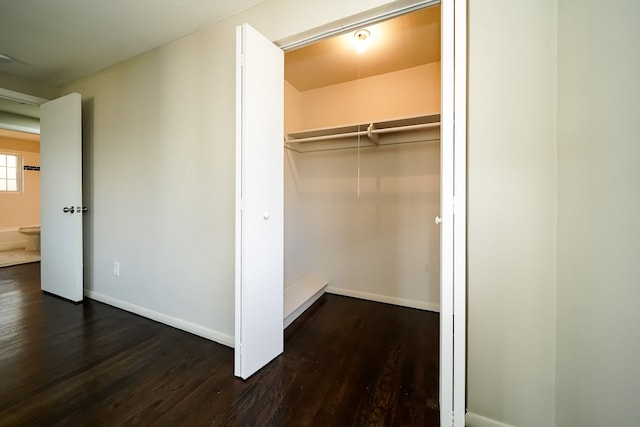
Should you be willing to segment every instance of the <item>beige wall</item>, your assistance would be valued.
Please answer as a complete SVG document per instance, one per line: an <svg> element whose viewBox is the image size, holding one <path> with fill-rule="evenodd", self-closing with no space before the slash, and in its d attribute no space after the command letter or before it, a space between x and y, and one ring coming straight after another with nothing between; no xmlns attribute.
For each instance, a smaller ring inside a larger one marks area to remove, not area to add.
<svg viewBox="0 0 640 427"><path fill-rule="evenodd" d="M302 104L301 93L293 86L285 80L284 85L285 92L284 97L285 110L284 115L284 130L285 134L302 128L301 120L302 112Z"/></svg>
<svg viewBox="0 0 640 427"><path fill-rule="evenodd" d="M638 426L638 385L640 381L640 311L637 306L640 299L640 265L637 258L640 253L640 197L638 193L640 148L640 110L638 102L640 98L640 52L638 48L640 4L634 1L617 0L608 2L559 0L558 99L558 147L559 169L557 335L557 426Z"/></svg>
<svg viewBox="0 0 640 427"><path fill-rule="evenodd" d="M302 112L300 122L301 128L291 130L312 129L334 126L354 124L359 122L378 121L421 115L440 113L440 62L419 66L395 72L312 90L301 92L301 104Z"/></svg>
<svg viewBox="0 0 640 427"><path fill-rule="evenodd" d="M557 206L556 135L556 1L469 0L468 210L468 407L470 412L516 426L554 426L555 312L555 255Z"/></svg>
<svg viewBox="0 0 640 427"><path fill-rule="evenodd" d="M40 172L24 170L22 174L22 191L18 193L10 193L0 192L0 227L14 227L40 224ZM22 160L22 165L36 166L40 166L39 142L8 137L4 136L0 136L0 152L11 154L18 154Z"/></svg>

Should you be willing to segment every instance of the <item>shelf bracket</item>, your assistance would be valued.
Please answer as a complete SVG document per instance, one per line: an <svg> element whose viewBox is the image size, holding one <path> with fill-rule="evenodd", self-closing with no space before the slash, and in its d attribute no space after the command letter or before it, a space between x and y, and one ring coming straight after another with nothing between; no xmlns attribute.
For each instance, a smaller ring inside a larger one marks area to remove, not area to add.
<svg viewBox="0 0 640 427"><path fill-rule="evenodd" d="M373 131L376 129L373 123L372 123L368 126L367 131L367 135L370 140L377 145L379 145L379 136L378 134L374 134Z"/></svg>

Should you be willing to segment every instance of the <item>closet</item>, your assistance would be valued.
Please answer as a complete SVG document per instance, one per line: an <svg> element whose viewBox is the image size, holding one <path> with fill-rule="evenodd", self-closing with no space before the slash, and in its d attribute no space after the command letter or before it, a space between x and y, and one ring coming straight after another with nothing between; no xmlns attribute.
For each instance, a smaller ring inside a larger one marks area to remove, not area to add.
<svg viewBox="0 0 640 427"><path fill-rule="evenodd" d="M432 6L373 25L298 49L285 53L284 182L284 313L286 327L325 292L439 312L440 290L440 230L433 220L440 212L440 6Z"/></svg>

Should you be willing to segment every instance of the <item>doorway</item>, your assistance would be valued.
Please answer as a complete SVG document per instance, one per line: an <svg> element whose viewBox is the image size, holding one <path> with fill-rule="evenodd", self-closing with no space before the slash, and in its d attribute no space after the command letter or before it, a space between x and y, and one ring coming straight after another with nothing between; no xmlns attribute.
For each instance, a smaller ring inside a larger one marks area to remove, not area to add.
<svg viewBox="0 0 640 427"><path fill-rule="evenodd" d="M465 330L464 301L465 250L466 150L466 125L463 117L466 110L466 2L462 0L442 1L441 13L442 37L442 90L440 130L442 140L441 159L441 213L436 219L441 225L441 325L440 408L443 414L459 415L450 419L446 416L442 425L464 425L464 342ZM242 273L254 271L244 252L256 249L249 243L257 237L244 234L245 217L268 221L271 217L269 209L261 209L257 206L247 209L247 200L241 191L248 186L244 173L257 173L246 167L245 155L251 156L251 136L259 135L263 144L273 144L274 149L282 148L283 135L268 127L259 128L271 122L267 116L271 117L270 110L278 110L282 102L278 97L267 99L258 89L270 85L279 87L280 83L271 80L273 70L269 68L269 79L267 83L254 68L265 64L258 58L268 56L278 63L277 56L282 53L269 48L271 54L241 38L244 33L252 34L262 41L269 41L246 24L238 28L237 141L236 270L236 360L250 356L244 341L249 334L259 339L252 343L281 341L282 327L270 329L260 320L268 308L254 297L250 299L255 305L247 306L246 296L251 286L259 286L248 282ZM378 11L371 11L369 17L359 18L358 24L340 26L340 33L382 20ZM337 33L328 29L325 33L282 45L285 51ZM283 273L281 267L272 264L271 272L263 269L274 277ZM437 2L412 2L412 11ZM406 5L401 12L395 9L393 17L408 12ZM458 120L453 124L454 111L459 111ZM256 257L257 265L265 264L264 259ZM459 200L454 209L454 189ZM454 336L454 303L457 308L455 320L455 341ZM274 242L273 251L278 251L279 242ZM262 365L266 364L274 355L263 359ZM258 103L271 108L256 109ZM457 236L455 248L453 243L454 228ZM252 324L245 322L243 316L249 316ZM250 184L260 186L258 179ZM385 12L385 19L392 17ZM263 131L271 132L267 137ZM264 208L274 205L266 203ZM457 166L454 173L454 159ZM384 128L389 123L381 123ZM276 217L275 222L283 220ZM250 326L256 330L245 329ZM356 129L357 134L363 131Z"/></svg>
<svg viewBox="0 0 640 427"><path fill-rule="evenodd" d="M38 228L40 223L40 146L39 123L39 107L21 103L0 97L0 205L4 206L0 214L0 267L40 261L40 257Z"/></svg>
<svg viewBox="0 0 640 427"><path fill-rule="evenodd" d="M296 309L325 290L330 293L438 312L440 296L440 232L434 221L440 211L440 23L440 5L434 5L309 45L285 53L285 199L284 239L285 243L285 328L292 320L288 313L300 314Z"/></svg>
<svg viewBox="0 0 640 427"><path fill-rule="evenodd" d="M42 290L76 303L83 300L83 265L82 214L88 210L82 204L82 157L81 96L75 92L51 101L41 98L7 89L0 88L0 100L11 108L15 105L19 111L29 108L33 110L34 119L26 125L19 123L20 128L32 128L36 131L41 129L42 143L39 148L40 160L45 166L40 182L41 187L38 211L42 227L36 226L24 231L45 236L40 241ZM75 219L60 218L60 210L66 217L75 212ZM72 206L64 206L71 201L76 201Z"/></svg>

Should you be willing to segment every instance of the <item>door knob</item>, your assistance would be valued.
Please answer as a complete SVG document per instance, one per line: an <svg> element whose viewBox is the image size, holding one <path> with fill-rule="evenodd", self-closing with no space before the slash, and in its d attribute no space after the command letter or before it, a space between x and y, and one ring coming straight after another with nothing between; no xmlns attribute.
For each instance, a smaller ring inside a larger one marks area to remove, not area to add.
<svg viewBox="0 0 640 427"><path fill-rule="evenodd" d="M267 211L266 210L263 214L263 216L264 220L268 220L270 217L270 213Z"/></svg>
<svg viewBox="0 0 640 427"><path fill-rule="evenodd" d="M63 210L64 213L73 213L75 212L75 208L72 206L70 207L64 207Z"/></svg>
<svg viewBox="0 0 640 427"><path fill-rule="evenodd" d="M442 218L438 216L436 216L435 219L435 223L436 225L440 225L442 222Z"/></svg>

